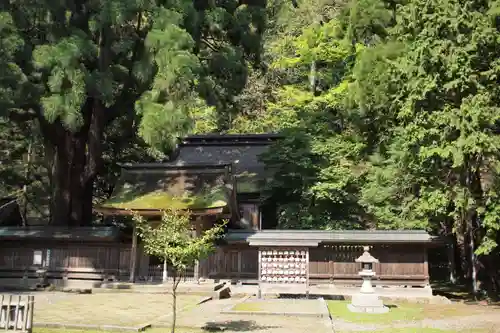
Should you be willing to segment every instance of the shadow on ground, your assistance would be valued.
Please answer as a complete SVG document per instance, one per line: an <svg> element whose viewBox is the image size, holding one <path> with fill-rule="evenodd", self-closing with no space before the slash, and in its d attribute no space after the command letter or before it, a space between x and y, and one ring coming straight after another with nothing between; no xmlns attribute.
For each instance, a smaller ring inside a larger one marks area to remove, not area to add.
<svg viewBox="0 0 500 333"><path fill-rule="evenodd" d="M226 331L226 330L238 332L247 332L259 330L265 330L274 328L278 328L275 326L268 326L258 325L255 321L247 320L234 320L236 321L214 322L208 322L202 329L208 332Z"/></svg>
<svg viewBox="0 0 500 333"><path fill-rule="evenodd" d="M453 301L462 302L466 304L471 304L490 305L499 306L500 295L494 295L494 297L489 297L485 294L475 294L471 292L469 287L468 287L463 284L453 284L448 281L436 281L432 283L433 295L438 296L443 296Z"/></svg>

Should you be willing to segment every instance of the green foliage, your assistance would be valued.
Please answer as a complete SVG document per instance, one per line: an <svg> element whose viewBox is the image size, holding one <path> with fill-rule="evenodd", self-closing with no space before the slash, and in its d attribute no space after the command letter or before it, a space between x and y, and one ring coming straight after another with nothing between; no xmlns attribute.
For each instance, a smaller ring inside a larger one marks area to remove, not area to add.
<svg viewBox="0 0 500 333"><path fill-rule="evenodd" d="M248 5L235 1L213 2L185 1L84 1L76 3L69 1L36 1L17 4L8 2L0 4L0 46L3 51L0 56L0 117L5 121L20 123L30 121L40 134L44 147L37 152L38 160L43 160L52 174L44 175L44 183L50 183L52 206L57 215L53 215L52 223L81 225L91 223L92 193L103 196L107 190L93 186L105 176L114 176L116 167L112 160L121 160L132 155L148 159L165 157L172 149L178 136L184 135L194 128L193 120L197 110L216 110L216 126L222 126L235 111L233 107L235 97L245 87L249 64L258 64L260 60L261 40L265 25L265 10L262 4Z"/></svg>
<svg viewBox="0 0 500 333"><path fill-rule="evenodd" d="M199 236L193 235L193 219L188 211L172 210L164 210L161 221L157 222L148 221L141 216L135 213L133 219L137 228L139 237L142 239L145 252L149 254L165 260L171 264L174 270L174 276L172 288L173 299L172 318L172 327L171 332L174 333L176 326L176 292L178 285L187 268L193 266L197 260L205 259L214 249L215 241L222 234L225 222L202 232Z"/></svg>
<svg viewBox="0 0 500 333"><path fill-rule="evenodd" d="M138 229L138 234L144 242L144 249L148 254L162 258L166 258L172 265L178 277L182 276L188 267L192 267L196 261L204 258L210 254L214 249L214 242L221 234L223 230L223 224L215 226L207 230L199 237L194 237L192 233L192 220L189 212L173 210L166 210L163 214L160 223L149 222L141 216L136 214L133 219Z"/></svg>
<svg viewBox="0 0 500 333"><path fill-rule="evenodd" d="M452 220L453 230L481 226L485 248L480 244L477 253L486 253L492 249L498 227L491 215L495 208L490 197L496 198L496 184L488 180L497 178L499 137L495 129L499 118L497 76L499 68L496 64L498 46L497 29L491 16L485 15L491 4L478 5L456 1L438 2L411 1L397 10L398 22L390 29L389 39L404 45L404 52L394 52L393 41L376 47L385 55L374 61L373 54L361 59L358 66L367 68L366 58L370 61L372 69L356 79L357 102L374 114L386 113L378 119L392 117L389 135L382 157L385 161L374 167L363 196L368 208L379 219L393 222L391 227L404 226L435 228L434 222ZM429 12L429 15L417 15L419 11ZM376 67L385 68L385 75ZM372 51L368 48L364 52Z"/></svg>

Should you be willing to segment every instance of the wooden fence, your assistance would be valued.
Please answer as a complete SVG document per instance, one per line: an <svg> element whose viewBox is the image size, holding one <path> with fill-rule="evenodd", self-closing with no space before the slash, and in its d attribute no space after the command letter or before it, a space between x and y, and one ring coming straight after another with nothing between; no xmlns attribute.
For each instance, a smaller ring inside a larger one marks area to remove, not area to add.
<svg viewBox="0 0 500 333"><path fill-rule="evenodd" d="M38 279L37 270L41 267L46 268L48 280L82 280L91 281L118 280L128 278L130 263L130 247L125 244L114 243L98 244L84 244L72 243L67 245L34 243L21 246L14 243L6 244L0 248L0 285L3 279Z"/></svg>
<svg viewBox="0 0 500 333"><path fill-rule="evenodd" d="M427 285L429 280L428 267L426 256L426 248L422 245L375 245L369 252L381 262L374 265L374 270L377 274L374 283L381 285L400 285L423 286ZM312 284L333 283L344 285L357 285L362 282L358 274L361 268L361 264L354 261L364 252L362 246L352 245L332 245L309 249L309 277ZM258 277L258 249L245 246L229 246L223 248L219 248L215 254L211 255L204 264L200 275L212 278L244 280L249 282L256 281Z"/></svg>
<svg viewBox="0 0 500 333"><path fill-rule="evenodd" d="M5 242L0 249L0 285L8 279L36 281L37 275L36 271L42 266L47 267L47 276L50 283L58 282L64 284L67 280L90 281L128 281L130 274L130 244L118 243L91 244L85 243L71 243L65 246L56 244L17 244ZM401 285L424 286L428 284L429 276L426 249L424 245L374 245L370 251L381 263L373 265L376 275L374 283L381 285ZM352 245L330 245L310 249L309 276L311 284L324 283L333 283L345 285L357 285L361 283L358 273L362 266L354 260L363 253L362 246ZM229 245L217 248L215 253L199 263L199 277L213 279L229 279L250 282L256 282L258 278L258 249L245 245ZM163 267L151 261L149 257L139 250L136 268L136 280L146 282L161 282ZM194 272L190 270L184 280L191 281L196 279Z"/></svg>
<svg viewBox="0 0 500 333"><path fill-rule="evenodd" d="M7 331L25 332L32 333L34 304L34 296L8 295L1 295L0 300L0 329Z"/></svg>

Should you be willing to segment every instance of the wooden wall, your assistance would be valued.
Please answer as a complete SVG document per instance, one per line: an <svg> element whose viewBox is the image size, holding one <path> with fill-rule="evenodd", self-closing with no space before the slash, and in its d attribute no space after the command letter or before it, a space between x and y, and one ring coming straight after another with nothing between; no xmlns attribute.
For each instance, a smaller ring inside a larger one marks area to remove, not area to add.
<svg viewBox="0 0 500 333"><path fill-rule="evenodd" d="M50 248L50 257L48 261L49 276L55 279L68 279L101 281L106 279L128 281L130 262L130 244L118 243L104 243L100 244L74 243L66 244L60 243L23 242L21 247L19 242L2 242L0 249L0 285L3 278L35 278L37 266L33 264L34 250L42 250L45 261ZM402 285L423 286L428 284L429 277L426 250L424 245L374 245L371 251L372 255L380 260L374 267L376 273L375 284L386 285ZM361 246L333 245L310 249L309 275L311 283L333 283L343 285L358 285L362 282L358 275L361 265L353 261L363 252ZM258 249L242 244L219 247L214 254L199 263L199 277L213 279L230 279L257 283L258 271ZM161 281L162 266L154 263L139 249L136 277L138 281ZM191 270L186 278L191 281L195 276Z"/></svg>
<svg viewBox="0 0 500 333"><path fill-rule="evenodd" d="M256 248L249 247L248 245L242 245L240 246L230 246L220 247L207 259L200 262L200 276L215 279L234 279L251 280L257 278L258 266L258 252Z"/></svg>
<svg viewBox="0 0 500 333"><path fill-rule="evenodd" d="M375 284L386 285L406 285L425 286L428 282L428 266L426 260L426 251L424 245L375 245L371 251L372 255L379 259L380 263L374 265L376 275ZM349 246L335 245L333 246L323 246L310 249L309 275L311 283L332 283L344 285L357 285L362 282L358 274L362 264L354 262L363 252L362 246ZM211 278L251 280L257 281L258 271L258 250L245 245L238 246L231 246L220 248L204 262L200 276Z"/></svg>
<svg viewBox="0 0 500 333"><path fill-rule="evenodd" d="M374 265L374 270L376 274L375 284L388 285L426 285L429 279L428 272L428 266L426 256L426 249L424 245L374 245L369 252L380 261ZM338 284L359 284L361 281L358 274L361 268L361 264L354 261L364 252L362 246L342 245L336 245L332 246L324 246L310 249L310 256L309 273L310 279L314 282L332 282Z"/></svg>
<svg viewBox="0 0 500 333"><path fill-rule="evenodd" d="M17 242L2 242L0 249L0 278L36 278L36 271L39 266L34 263L35 252L41 252L43 263L47 264L49 277L57 279L71 279L94 280L128 278L130 263L130 245L118 243L106 243L94 244L82 243L40 242L23 242L22 246Z"/></svg>

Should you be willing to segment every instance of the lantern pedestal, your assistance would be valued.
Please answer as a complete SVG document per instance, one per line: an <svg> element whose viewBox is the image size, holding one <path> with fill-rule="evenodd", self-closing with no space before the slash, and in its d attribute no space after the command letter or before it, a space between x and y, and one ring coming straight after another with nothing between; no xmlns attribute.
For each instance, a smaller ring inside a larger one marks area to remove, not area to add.
<svg viewBox="0 0 500 333"><path fill-rule="evenodd" d="M351 304L348 305L348 309L352 312L365 313L387 313L390 309L385 306L376 293L372 285L371 281L375 274L373 271L373 263L378 263L377 259L371 256L368 252L369 248L365 246L363 255L356 260L356 262L361 262L363 267L362 271L358 273L363 278L363 283L359 292L352 296Z"/></svg>
<svg viewBox="0 0 500 333"><path fill-rule="evenodd" d="M352 296L351 304L348 304L348 308L351 312L362 313L386 313L390 310L383 303L376 294L363 294L359 293Z"/></svg>

